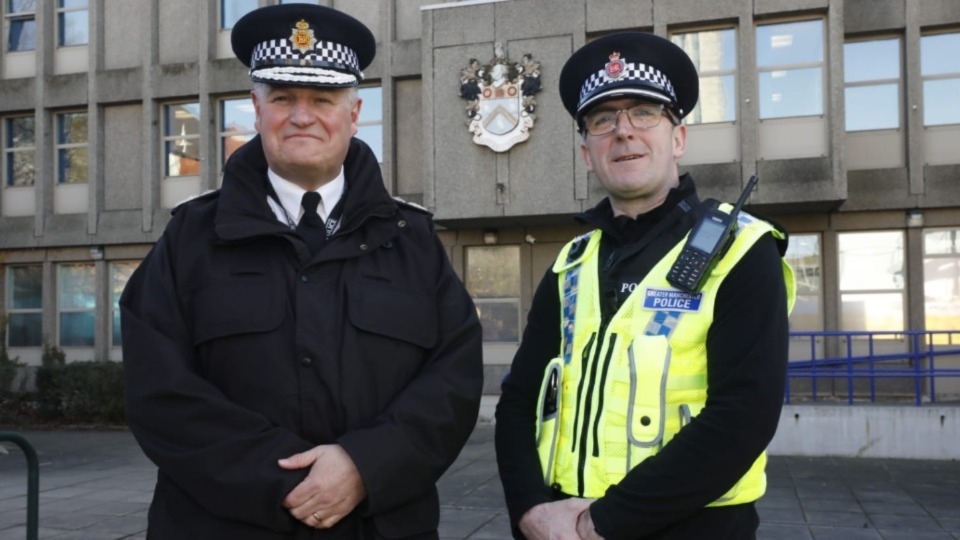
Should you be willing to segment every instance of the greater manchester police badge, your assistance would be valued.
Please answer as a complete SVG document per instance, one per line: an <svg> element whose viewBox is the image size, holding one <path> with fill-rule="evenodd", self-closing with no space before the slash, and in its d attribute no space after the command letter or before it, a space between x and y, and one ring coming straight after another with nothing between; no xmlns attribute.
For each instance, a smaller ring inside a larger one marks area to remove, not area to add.
<svg viewBox="0 0 960 540"><path fill-rule="evenodd" d="M529 139L529 130L534 126L536 102L533 96L541 90L540 63L529 54L524 55L519 62L511 62L505 57L501 43L494 46L494 57L489 64L481 65L477 59L470 59L467 67L460 71L460 97L467 100L466 112L469 131L474 134L473 141L479 145L484 145L497 152L505 152L516 144Z"/></svg>

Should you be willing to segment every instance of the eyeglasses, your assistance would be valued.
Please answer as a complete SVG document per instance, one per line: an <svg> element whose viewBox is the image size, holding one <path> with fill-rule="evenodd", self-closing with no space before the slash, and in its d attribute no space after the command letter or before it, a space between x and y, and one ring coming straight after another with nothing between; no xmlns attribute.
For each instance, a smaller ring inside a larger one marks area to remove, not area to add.
<svg viewBox="0 0 960 540"><path fill-rule="evenodd" d="M663 104L640 103L626 109L610 110L598 110L587 113L583 119L585 128L588 134L596 136L610 133L615 131L620 113L626 113L630 123L636 129L647 129L655 127L660 123L665 109Z"/></svg>

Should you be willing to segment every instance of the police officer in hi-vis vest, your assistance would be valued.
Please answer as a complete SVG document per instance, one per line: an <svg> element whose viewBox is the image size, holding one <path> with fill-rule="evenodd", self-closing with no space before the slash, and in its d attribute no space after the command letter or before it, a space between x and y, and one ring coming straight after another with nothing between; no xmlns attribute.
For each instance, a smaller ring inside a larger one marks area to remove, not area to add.
<svg viewBox="0 0 960 540"><path fill-rule="evenodd" d="M686 149L687 133L682 121L698 101L698 74L688 55L670 41L646 33L623 33L599 38L573 53L560 74L560 94L581 135L581 152L587 168L606 191L608 197L577 218L594 229L566 244L536 290L521 344L503 388L496 415L497 459L515 537L537 539L596 538L717 540L754 538L759 521L754 502L765 493L765 450L777 427L783 398L788 348L788 317L795 295L792 272L783 260L786 232L733 206L699 198L692 176L678 173L677 162ZM703 256L691 263L687 254Z"/></svg>

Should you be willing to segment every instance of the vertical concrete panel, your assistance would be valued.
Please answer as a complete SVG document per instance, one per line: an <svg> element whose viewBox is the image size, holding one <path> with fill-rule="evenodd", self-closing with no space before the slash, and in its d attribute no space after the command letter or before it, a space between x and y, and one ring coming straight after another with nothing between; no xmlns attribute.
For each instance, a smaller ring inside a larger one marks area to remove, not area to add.
<svg viewBox="0 0 960 540"><path fill-rule="evenodd" d="M485 63L493 53L491 43L434 49L433 93L433 136L434 142L432 155L434 174L434 201L437 219L503 215L503 207L497 204L496 177L496 154L488 148L475 145L467 128L466 102L459 97L459 72L474 57Z"/></svg>
<svg viewBox="0 0 960 540"><path fill-rule="evenodd" d="M399 136L395 138L396 144L397 172L396 189L399 196L406 198L410 195L422 196L424 188L423 181L423 168L424 150L422 137L406 135L422 133L423 127L423 114L421 94L422 90L422 81L418 79L396 81L395 93L395 112L396 132Z"/></svg>
<svg viewBox="0 0 960 540"><path fill-rule="evenodd" d="M380 0L338 0L334 3L333 7L338 10L348 14L361 21L370 29L378 43L383 43L383 36Z"/></svg>
<svg viewBox="0 0 960 540"><path fill-rule="evenodd" d="M510 60L515 61L524 54L531 53L541 62L541 72L542 90L537 95L536 121L528 140L513 147L509 152L508 203L505 208L506 215L531 215L578 212L581 206L575 199L575 168L580 153L572 142L576 139L573 121L561 104L558 87L559 71L572 52L572 42L569 36L515 41L508 43Z"/></svg>
<svg viewBox="0 0 960 540"><path fill-rule="evenodd" d="M494 4L482 4L478 5L452 8L435 9L431 11L432 17L432 47L440 47L485 42L492 42L494 38Z"/></svg>
<svg viewBox="0 0 960 540"><path fill-rule="evenodd" d="M902 29L906 25L905 12L905 0L844 0L843 4L844 18L844 32L848 34L879 32Z"/></svg>
<svg viewBox="0 0 960 540"><path fill-rule="evenodd" d="M679 24L704 20L704 3L700 0L654 0L654 14L656 26ZM735 19L740 15L742 0L712 0L709 7L709 18L714 21Z"/></svg>
<svg viewBox="0 0 960 540"><path fill-rule="evenodd" d="M142 189L142 164L141 157L143 153L140 124L143 116L142 107L138 105L131 105L104 107L103 111L104 163L104 211L140 209L143 200Z"/></svg>
<svg viewBox="0 0 960 540"><path fill-rule="evenodd" d="M204 8L203 4L192 0L163 0L159 5L159 60L161 64L196 62L198 57L200 33L198 25L200 9ZM204 27L203 32L215 31Z"/></svg>
<svg viewBox="0 0 960 540"><path fill-rule="evenodd" d="M104 2L104 69L111 69L137 67L141 65L141 52L143 36L141 30L142 18L140 14L144 7L145 0L121 0Z"/></svg>
<svg viewBox="0 0 960 540"><path fill-rule="evenodd" d="M830 0L754 0L754 13L758 15L764 15L786 13L819 9L827 9Z"/></svg>
<svg viewBox="0 0 960 540"><path fill-rule="evenodd" d="M586 33L594 33L630 29L637 30L651 28L653 24L653 0L590 0L585 2Z"/></svg>
<svg viewBox="0 0 960 540"><path fill-rule="evenodd" d="M396 4L396 13L394 35L396 40L403 41L421 38L421 6L433 3L432 0L395 0Z"/></svg>

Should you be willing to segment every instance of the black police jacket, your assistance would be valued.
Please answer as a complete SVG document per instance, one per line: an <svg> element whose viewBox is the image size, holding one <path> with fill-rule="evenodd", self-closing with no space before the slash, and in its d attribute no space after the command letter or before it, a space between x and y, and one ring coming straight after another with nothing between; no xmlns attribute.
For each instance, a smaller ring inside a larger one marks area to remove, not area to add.
<svg viewBox="0 0 960 540"><path fill-rule="evenodd" d="M179 206L162 236L130 280L121 299L127 423L148 457L158 466L157 486L150 510L148 537L153 539L436 538L439 514L435 482L455 459L476 423L482 386L481 333L473 303L451 267L427 213L389 198L372 151L358 139L351 142L345 165L346 186L341 228L314 257L298 235L275 218L266 201L267 166L258 136L236 152L225 166L223 189ZM356 510L331 530L314 530L294 519L280 503L310 470L285 471L276 461L321 444L341 444L358 468L368 495Z"/></svg>

